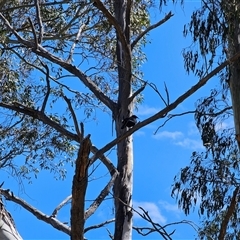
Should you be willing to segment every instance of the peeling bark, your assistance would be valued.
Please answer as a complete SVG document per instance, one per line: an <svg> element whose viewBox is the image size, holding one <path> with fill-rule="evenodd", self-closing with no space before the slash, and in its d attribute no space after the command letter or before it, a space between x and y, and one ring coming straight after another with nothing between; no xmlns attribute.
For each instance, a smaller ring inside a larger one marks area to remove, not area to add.
<svg viewBox="0 0 240 240"><path fill-rule="evenodd" d="M2 201L0 197L0 239L3 240L23 240L16 229L13 219L8 211L6 210Z"/></svg>

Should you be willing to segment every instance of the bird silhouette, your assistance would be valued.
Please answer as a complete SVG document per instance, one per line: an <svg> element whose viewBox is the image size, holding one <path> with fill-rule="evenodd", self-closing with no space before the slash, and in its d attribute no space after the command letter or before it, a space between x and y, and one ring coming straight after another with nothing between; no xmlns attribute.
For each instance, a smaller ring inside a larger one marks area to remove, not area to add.
<svg viewBox="0 0 240 240"><path fill-rule="evenodd" d="M131 128L129 127L133 127L137 122L137 118L139 118L135 115L131 115L133 116L125 118L122 120L122 125L121 129L124 129L126 127Z"/></svg>

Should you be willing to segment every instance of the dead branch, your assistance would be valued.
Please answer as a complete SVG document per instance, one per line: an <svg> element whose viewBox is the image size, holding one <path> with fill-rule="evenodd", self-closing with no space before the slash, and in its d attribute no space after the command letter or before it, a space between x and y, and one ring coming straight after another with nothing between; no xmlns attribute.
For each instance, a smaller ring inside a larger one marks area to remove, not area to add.
<svg viewBox="0 0 240 240"><path fill-rule="evenodd" d="M135 97L141 93L145 88L147 84L147 82L144 82L142 86L143 87L141 87L131 95L131 96L128 100L129 105L132 101L133 101Z"/></svg>
<svg viewBox="0 0 240 240"><path fill-rule="evenodd" d="M193 110L191 111L189 111L177 114L169 114L167 117L167 118L162 125L160 125L154 133L154 136L158 131L158 130L164 126L165 126L165 124L173 118L175 117L182 116L188 114L194 114L198 112L199 111ZM202 115L208 116L215 117L223 113L228 110L232 109L232 107L227 107L218 112L212 113L202 113Z"/></svg>
<svg viewBox="0 0 240 240"><path fill-rule="evenodd" d="M167 96L167 101L165 101L165 100L162 96L160 92L158 91L157 86L153 83L149 83L148 85L158 94L163 102L164 102L165 106L168 106L169 104L169 100L170 102L169 98L169 94L165 83L164 82L165 88L165 89Z"/></svg>
<svg viewBox="0 0 240 240"><path fill-rule="evenodd" d="M87 227L84 229L84 233L85 233L93 229L95 229L105 226L107 224L111 223L115 221L115 219L111 219L109 220L108 220L102 223L94 225Z"/></svg>
<svg viewBox="0 0 240 240"><path fill-rule="evenodd" d="M28 20L30 24L34 38L34 42L36 50L38 47L38 41L35 28L32 21L30 17L28 17Z"/></svg>
<svg viewBox="0 0 240 240"><path fill-rule="evenodd" d="M58 220L57 219L43 213L32 206L26 202L22 199L15 196L12 192L8 190L0 189L0 194L3 195L6 199L14 202L21 206L25 209L31 213L40 220L41 220L51 225L55 228L69 235L70 235L71 229L66 225L62 223Z"/></svg>
<svg viewBox="0 0 240 240"><path fill-rule="evenodd" d="M133 49L138 42L148 33L153 29L154 29L161 25L167 21L173 16L175 15L171 13L171 10L163 19L156 23L150 26L137 36L137 37L131 44L131 49Z"/></svg>
<svg viewBox="0 0 240 240"><path fill-rule="evenodd" d="M40 61L43 66L46 70L46 75L47 91L42 105L41 112L42 112L44 113L46 106L50 93L50 84L49 75L50 75L48 66L41 61Z"/></svg>
<svg viewBox="0 0 240 240"><path fill-rule="evenodd" d="M168 234L165 229L166 228L163 228L160 224L153 222L152 218L149 216L148 212L141 207L139 207L143 212L143 214L138 213L141 217L152 225L154 231L159 233L164 239L168 240L172 240L171 236L175 231L175 229L172 233Z"/></svg>
<svg viewBox="0 0 240 240"><path fill-rule="evenodd" d="M72 116L75 128L76 131L78 136L79 136L79 139L82 139L83 136L80 131L78 122L77 117L73 109L70 99L68 99L64 94L63 97L67 104L70 112Z"/></svg>
<svg viewBox="0 0 240 240"><path fill-rule="evenodd" d="M59 210L64 206L72 199L72 195L69 196L60 203L54 210L51 215L51 217L56 218L57 215Z"/></svg>
<svg viewBox="0 0 240 240"><path fill-rule="evenodd" d="M101 192L95 200L91 205L86 211L85 214L85 220L89 218L93 213L94 215L94 213L105 198L109 193L111 188L112 188L113 185L118 174L119 173L115 172L112 177L108 183Z"/></svg>
<svg viewBox="0 0 240 240"><path fill-rule="evenodd" d="M167 100L164 99L162 95L159 91L157 87L154 83L149 83L146 81L133 74L134 78L135 77L143 83L143 87L142 87L133 94L134 95L140 94L137 92L140 91L140 93L143 89L144 91L145 86L148 85L157 93L163 102L165 106L168 106L170 103L170 99L168 90L165 82L164 81L164 86L167 98ZM133 98L132 95L130 99L132 100L135 96Z"/></svg>

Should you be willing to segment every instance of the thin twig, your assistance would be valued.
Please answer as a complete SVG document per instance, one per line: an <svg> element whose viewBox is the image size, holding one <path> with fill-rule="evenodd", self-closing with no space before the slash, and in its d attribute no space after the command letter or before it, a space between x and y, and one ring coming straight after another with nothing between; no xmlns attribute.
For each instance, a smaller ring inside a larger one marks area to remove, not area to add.
<svg viewBox="0 0 240 240"><path fill-rule="evenodd" d="M46 70L46 77L47 91L42 105L41 112L44 113L48 99L50 94L50 89L51 91L50 86L50 82L49 78L50 72L47 64L46 64L41 61L40 61L43 66Z"/></svg>
<svg viewBox="0 0 240 240"><path fill-rule="evenodd" d="M76 131L78 136L79 136L79 139L83 138L82 137L82 135L80 131L78 121L74 110L73 109L70 99L68 99L64 94L63 97L67 104L71 114L72 115L75 128Z"/></svg>
<svg viewBox="0 0 240 240"><path fill-rule="evenodd" d="M133 101L135 97L141 93L145 88L147 84L147 82L143 83L143 87L142 85L138 90L134 92L128 100L129 104Z"/></svg>
<svg viewBox="0 0 240 240"><path fill-rule="evenodd" d="M30 24L34 38L34 42L36 50L38 47L38 41L36 33L35 28L32 21L30 17L28 17L28 20Z"/></svg>
<svg viewBox="0 0 240 240"><path fill-rule="evenodd" d="M57 215L59 210L64 206L72 199L72 195L69 196L60 203L54 210L51 215L51 217L56 218Z"/></svg>
<svg viewBox="0 0 240 240"><path fill-rule="evenodd" d="M111 223L115 221L115 219L111 219L109 220L108 220L102 223L94 225L87 227L84 229L84 233L88 232L90 230L102 227L106 225L107 224Z"/></svg>
<svg viewBox="0 0 240 240"><path fill-rule="evenodd" d="M156 85L153 83L149 83L148 85L158 94L163 102L164 102L165 106L168 106L169 105L168 102L166 102L164 98L163 98L161 94L158 90Z"/></svg>

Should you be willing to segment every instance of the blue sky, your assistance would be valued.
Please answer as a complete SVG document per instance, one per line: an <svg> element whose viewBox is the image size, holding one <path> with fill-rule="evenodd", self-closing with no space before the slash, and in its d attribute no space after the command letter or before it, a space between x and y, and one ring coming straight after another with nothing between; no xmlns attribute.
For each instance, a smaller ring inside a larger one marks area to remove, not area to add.
<svg viewBox="0 0 240 240"><path fill-rule="evenodd" d="M188 114L181 117L176 117L171 120L154 134L165 119L158 120L134 133L134 174L133 203L136 208L140 206L147 210L154 220L162 225L169 223L186 219L191 220L198 224L197 210L187 218L178 208L175 200L171 198L170 194L174 176L179 172L180 168L189 164L192 151L204 150L198 131L194 123L193 115ZM184 39L182 35L183 25L189 21L192 10L201 5L199 1L186 1L184 9L178 5L162 10L166 14L170 9L175 15L171 19L157 30L153 30L149 37L151 44L147 45L145 49L148 61L143 65L144 79L156 84L160 92L164 94L164 82L166 82L170 96L171 103L198 81L197 77L187 75L183 67L182 49L190 45L190 39ZM50 215L56 206L71 193L73 170L72 166L66 166L68 173L64 181L56 180L47 172L41 172L36 180L31 184L24 183L19 187L18 181L8 177L3 172L1 179L5 181L4 188L10 188L14 193L45 213ZM19 232L24 239L70 239L67 235L40 221L19 206L10 202L6 202L6 206L13 216ZM105 113L96 111L96 120L85 124L85 134L91 133L93 144L100 148L113 139L111 127L111 117ZM144 101L136 113L141 121L157 112L164 107L158 95L150 88L146 88L144 95ZM109 179L106 169L101 164L91 176L87 200L93 200ZM197 99L208 94L209 90L218 84L217 79L213 79L197 93L184 102L170 114L181 113L187 111L194 110L194 105ZM86 227L114 217L112 207L113 199L104 202L94 216L87 221ZM173 227L177 229L173 239L193 239L196 234L191 227L183 225ZM108 236L106 228L112 231L113 227L109 225L99 230L94 230L85 235L89 239L104 239ZM68 222L70 205L67 205L59 214L59 220ZM134 226L147 226L138 216L134 214ZM159 16L159 12L157 8L153 14L152 23L157 21L164 16ZM116 163L115 148L109 154L109 158ZM159 235L153 234L144 239L159 239ZM134 239L143 239L140 235L134 233Z"/></svg>

